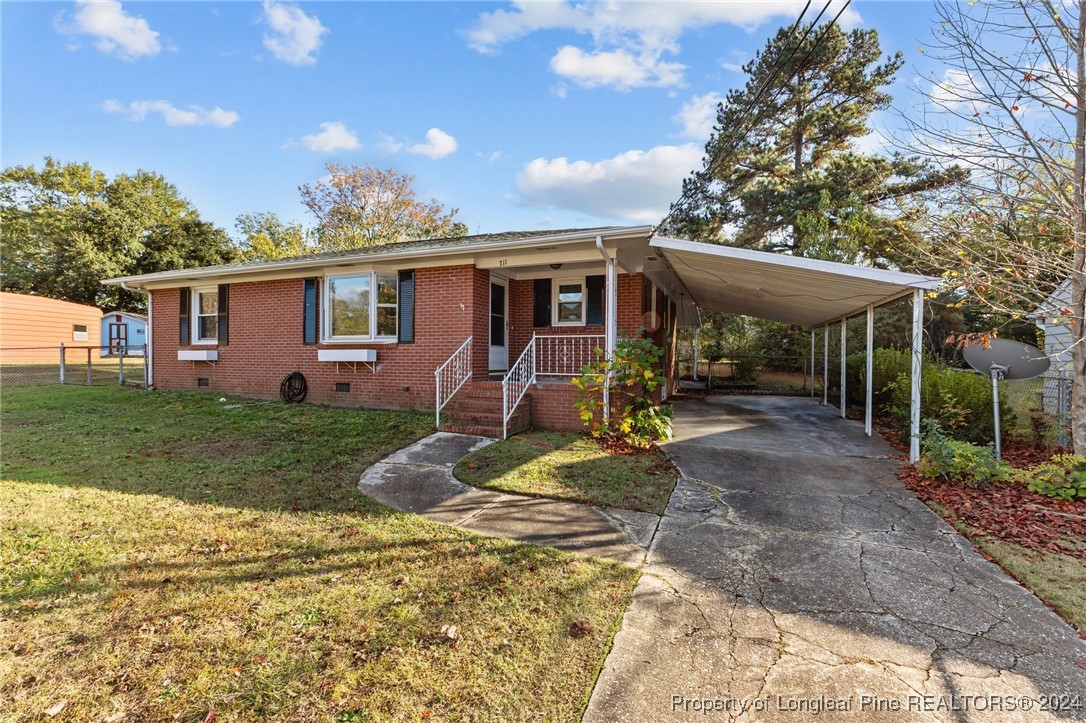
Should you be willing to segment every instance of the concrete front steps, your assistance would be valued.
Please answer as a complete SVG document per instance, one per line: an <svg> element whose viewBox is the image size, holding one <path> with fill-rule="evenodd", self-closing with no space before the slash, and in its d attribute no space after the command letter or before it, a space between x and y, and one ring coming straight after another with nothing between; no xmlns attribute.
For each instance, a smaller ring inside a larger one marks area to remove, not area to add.
<svg viewBox="0 0 1086 723"><path fill-rule="evenodd" d="M454 433L480 436L500 439L502 435L502 382L469 382L457 392L442 411L440 431ZM521 401L508 423L507 432L510 436L529 429L531 415L530 411L531 395L526 395Z"/></svg>

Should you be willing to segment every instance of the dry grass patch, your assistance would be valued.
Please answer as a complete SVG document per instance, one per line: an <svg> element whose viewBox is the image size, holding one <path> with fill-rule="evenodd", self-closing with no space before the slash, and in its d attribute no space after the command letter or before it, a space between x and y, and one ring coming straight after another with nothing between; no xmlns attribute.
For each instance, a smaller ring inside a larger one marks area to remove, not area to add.
<svg viewBox="0 0 1086 723"><path fill-rule="evenodd" d="M430 431L426 415L301 406L247 404L231 411L206 395L146 393L130 389L5 389L0 526L0 709L12 721L34 720L63 700L65 720L203 720L214 710L217 721L271 720L578 719L636 580L635 570L529 545L482 538L377 506L353 488L363 467ZM153 452L187 447L207 454L171 459ZM592 632L577 639L568 634L573 620L586 620Z"/></svg>

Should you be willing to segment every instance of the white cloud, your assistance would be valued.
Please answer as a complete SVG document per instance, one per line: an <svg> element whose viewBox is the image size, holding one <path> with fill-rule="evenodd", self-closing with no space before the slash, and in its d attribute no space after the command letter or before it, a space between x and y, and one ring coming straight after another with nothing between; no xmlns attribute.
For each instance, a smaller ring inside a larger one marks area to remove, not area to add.
<svg viewBox="0 0 1086 723"><path fill-rule="evenodd" d="M397 153L403 151L413 154L422 155L435 160L449 156L458 149L459 143L453 136L438 128L431 128L426 133L426 142L408 145L406 141L400 141L389 135L383 135L379 147L383 150L390 153Z"/></svg>
<svg viewBox="0 0 1086 723"><path fill-rule="evenodd" d="M355 134L350 131L342 122L324 122L320 124L321 132L303 136L302 145L310 151L325 153L330 153L340 150L355 150L361 147Z"/></svg>
<svg viewBox="0 0 1086 723"><path fill-rule="evenodd" d="M501 159L502 157L502 153L499 149L499 151L494 151L490 153L483 153L479 152L475 154L475 156L486 161L489 165Z"/></svg>
<svg viewBox="0 0 1086 723"><path fill-rule="evenodd" d="M118 0L77 0L75 12L70 23L57 22L56 28L64 33L89 35L94 39L94 46L103 53L117 56L126 60L134 60L143 56L153 57L161 51L162 47L158 39L159 33L153 30L145 19L127 14Z"/></svg>
<svg viewBox="0 0 1086 723"><path fill-rule="evenodd" d="M662 3L601 0L546 2L515 0L510 7L482 13L465 33L469 46L479 52L493 55L504 45L539 31L567 30L590 36L595 47L590 51L564 46L552 60L550 65L555 72L570 71L567 76L588 87L611 86L622 89L644 85L681 85L684 66L661 60L664 53L674 54L680 51L678 40L688 30L724 23L750 29L772 20L794 20L806 5L805 0L785 0L774 2L762 0L734 0L727 2L700 2L696 0ZM850 6L842 15L839 23L845 28L861 23L859 14ZM832 18L845 0L833 0L827 14Z"/></svg>
<svg viewBox="0 0 1086 723"><path fill-rule="evenodd" d="M661 87L681 84L685 66L681 64L662 60L659 52L646 51L636 55L625 49L606 51L599 50L587 53L576 47L567 45L559 49L550 62L551 69L557 74L583 87L590 88L608 86L624 91L636 87Z"/></svg>
<svg viewBox="0 0 1086 723"><path fill-rule="evenodd" d="M432 128L427 131L425 143L413 145L407 148L407 152L414 154L423 155L432 159L439 159L450 155L456 151L459 145L456 139L452 136L438 128Z"/></svg>
<svg viewBox="0 0 1086 723"><path fill-rule="evenodd" d="M931 87L930 98L937 106L950 110L954 110L969 103L977 94L976 86L971 76L966 72L953 69L947 69L940 80Z"/></svg>
<svg viewBox="0 0 1086 723"><path fill-rule="evenodd" d="M711 92L701 96L695 96L689 101L684 103L680 111L673 119L682 126L681 135L703 141L708 140L713 130L717 117L717 106L725 100L724 96L715 92Z"/></svg>
<svg viewBox="0 0 1086 723"><path fill-rule="evenodd" d="M677 146L658 146L647 151L633 150L599 161L571 161L563 157L552 159L538 158L525 165L517 176L516 189L525 203L535 207L572 209L603 219L655 224L666 214L670 203L680 197L682 180L692 171L701 167L702 151L694 142Z"/></svg>
<svg viewBox="0 0 1086 723"><path fill-rule="evenodd" d="M159 114L168 126L210 126L222 128L230 127L240 119L239 114L233 111L227 111L217 106L211 110L195 105L179 108L164 100L151 100L133 101L126 105L116 100L111 99L102 104L103 110L109 113L126 114L132 121L142 121L152 114Z"/></svg>
<svg viewBox="0 0 1086 723"><path fill-rule="evenodd" d="M290 64L298 66L312 65L316 64L316 54L323 43L323 36L330 31L314 16L307 15L296 5L275 3L270 0L264 0L264 19L270 30L264 34L263 44L276 58Z"/></svg>

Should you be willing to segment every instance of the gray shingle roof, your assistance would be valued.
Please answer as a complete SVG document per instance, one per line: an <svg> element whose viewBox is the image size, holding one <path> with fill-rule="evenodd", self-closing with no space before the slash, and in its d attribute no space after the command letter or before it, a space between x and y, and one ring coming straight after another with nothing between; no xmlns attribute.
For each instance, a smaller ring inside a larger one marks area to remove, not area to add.
<svg viewBox="0 0 1086 723"><path fill-rule="evenodd" d="M323 252L269 261L254 261L158 272L134 277L123 277L127 280L138 278L142 281L152 281L156 279L175 277L183 271L199 271L201 275L218 272L227 273L238 271L258 270L265 267L290 266L291 262L336 261L370 258L385 255L396 255L406 252L432 250L453 250L459 247L508 243L514 244L520 241L529 242L536 239L578 234L588 234L619 230L627 227L608 226L599 227L553 230L523 231L508 231L499 233L479 234L460 237L427 239L385 244L377 246L338 251ZM106 283L119 281L123 279L109 279Z"/></svg>

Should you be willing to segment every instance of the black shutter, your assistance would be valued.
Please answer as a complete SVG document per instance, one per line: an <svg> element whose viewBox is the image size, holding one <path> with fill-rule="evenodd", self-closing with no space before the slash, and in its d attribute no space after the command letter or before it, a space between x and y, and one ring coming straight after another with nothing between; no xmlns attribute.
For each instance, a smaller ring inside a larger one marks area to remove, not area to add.
<svg viewBox="0 0 1086 723"><path fill-rule="evenodd" d="M229 343L229 290L230 288L228 284L220 284L218 287L218 334L217 339L219 344L226 345Z"/></svg>
<svg viewBox="0 0 1086 723"><path fill-rule="evenodd" d="M401 270L398 276L398 342L403 343L413 343L415 339L414 325L415 317L414 313L415 301L415 270Z"/></svg>
<svg viewBox="0 0 1086 723"><path fill-rule="evenodd" d="M604 322L605 296L605 277L602 275L586 276L586 298L587 302L586 317L586 326L602 326Z"/></svg>
<svg viewBox="0 0 1086 723"><path fill-rule="evenodd" d="M318 339L318 311L317 300L318 280L313 278L303 280L303 343L309 345L316 344Z"/></svg>
<svg viewBox="0 0 1086 723"><path fill-rule="evenodd" d="M551 290L552 280L548 278L534 280L534 296L533 325L536 327L550 327L552 314L551 309Z"/></svg>
<svg viewBox="0 0 1086 723"><path fill-rule="evenodd" d="M190 315L192 306L191 293L191 289L184 287L179 290L179 344L186 345L190 344L191 324Z"/></svg>

